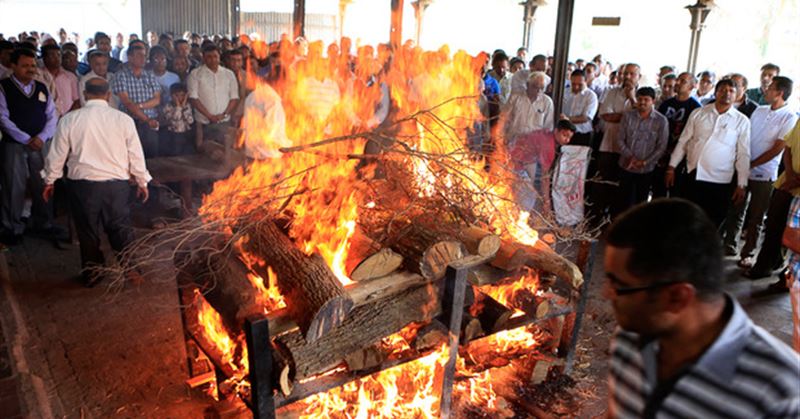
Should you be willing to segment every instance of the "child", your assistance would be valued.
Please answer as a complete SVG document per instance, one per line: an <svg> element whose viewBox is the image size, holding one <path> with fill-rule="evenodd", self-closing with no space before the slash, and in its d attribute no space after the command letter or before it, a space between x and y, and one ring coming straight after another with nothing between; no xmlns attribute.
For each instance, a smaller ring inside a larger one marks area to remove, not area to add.
<svg viewBox="0 0 800 419"><path fill-rule="evenodd" d="M191 106L188 103L188 90L186 85L182 83L174 83L170 87L171 102L165 105L162 113L164 121L164 126L167 130L167 134L165 148L169 150L168 155L182 155L192 153L192 148L190 139L191 127L194 122Z"/></svg>

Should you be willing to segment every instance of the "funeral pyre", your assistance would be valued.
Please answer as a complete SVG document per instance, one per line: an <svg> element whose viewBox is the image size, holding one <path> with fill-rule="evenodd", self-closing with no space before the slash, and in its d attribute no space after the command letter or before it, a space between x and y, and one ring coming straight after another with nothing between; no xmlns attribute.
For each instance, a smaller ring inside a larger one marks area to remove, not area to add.
<svg viewBox="0 0 800 419"><path fill-rule="evenodd" d="M273 71L268 83L249 78L254 92L247 98L241 147L251 159L228 178L215 184L199 211L206 234L199 244L195 237L176 258L183 295L186 329L224 378L216 388L219 397L237 395L251 403L248 349L243 331L245 319L268 318L274 384L287 409L302 417L438 417L443 369L448 359L443 279L448 265L469 262L469 283L465 293L453 397L459 409L477 408L486 414L512 415L502 393L492 379L493 368L514 364L515 378L543 380L571 329L556 313L568 306L583 278L576 266L552 250L530 225L544 220L538 215L519 210L513 199L514 173L505 162L501 142L491 158L468 146L468 137L480 129L480 73L487 58L449 50L425 51L407 45L390 55L388 48L360 47L354 60L331 45L324 54L322 43L312 43L302 58L286 40L272 57ZM320 383L366 371L376 372L333 389ZM552 292L555 283L566 284L567 295ZM543 319L539 323L523 322L523 318ZM315 387L319 392L303 399Z"/></svg>

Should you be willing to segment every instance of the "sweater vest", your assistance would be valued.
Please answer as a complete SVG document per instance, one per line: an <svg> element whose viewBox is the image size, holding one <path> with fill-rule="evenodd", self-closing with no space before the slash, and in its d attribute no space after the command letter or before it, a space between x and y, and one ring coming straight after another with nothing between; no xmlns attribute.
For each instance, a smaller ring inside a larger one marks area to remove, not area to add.
<svg viewBox="0 0 800 419"><path fill-rule="evenodd" d="M47 122L47 116L46 111L49 94L45 85L38 81L34 81L34 87L30 95L26 95L20 86L10 77L0 80L0 87L4 94L9 112L9 119L22 131L31 136L35 136L41 133ZM3 138L13 138L3 128Z"/></svg>

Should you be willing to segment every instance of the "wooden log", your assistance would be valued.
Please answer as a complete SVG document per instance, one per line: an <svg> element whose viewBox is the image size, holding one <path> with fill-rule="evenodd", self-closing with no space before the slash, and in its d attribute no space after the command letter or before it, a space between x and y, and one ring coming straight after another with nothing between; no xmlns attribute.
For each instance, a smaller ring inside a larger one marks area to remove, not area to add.
<svg viewBox="0 0 800 419"><path fill-rule="evenodd" d="M482 286L483 285L492 285L496 284L504 279L508 278L511 274L505 270L497 268L489 264L484 264L470 270L468 274L468 279L472 285Z"/></svg>
<svg viewBox="0 0 800 419"><path fill-rule="evenodd" d="M505 329L505 326L514 313L514 311L486 295L479 292L475 298L476 313L475 314L481 325L483 330L488 334L492 334Z"/></svg>
<svg viewBox="0 0 800 419"><path fill-rule="evenodd" d="M353 302L329 267L319 255L306 256L271 220L258 223L249 233L249 240L243 245L246 250L261 258L272 267L276 274L278 286L287 304L287 309L292 318L296 321L306 341L313 342L319 339L332 329L342 323L353 306ZM267 277L267 266L257 264L254 268L263 278Z"/></svg>
<svg viewBox="0 0 800 419"><path fill-rule="evenodd" d="M227 355L218 347L217 343L213 341L207 336L199 319L199 313L202 296L197 288L193 286L187 286L181 289L181 300L185 331L196 343L214 365L217 368L227 377L232 377L236 372L235 366L230 362L226 362Z"/></svg>
<svg viewBox="0 0 800 419"><path fill-rule="evenodd" d="M411 344L412 348L420 352L437 347L445 343L447 340L448 331L446 326L439 321L434 319L429 323L418 330Z"/></svg>
<svg viewBox="0 0 800 419"><path fill-rule="evenodd" d="M424 277L432 280L443 278L448 264L465 257L468 253L463 243L454 240L448 235L430 230L420 226L410 225L402 229L392 241L391 248L404 257L406 269L419 273Z"/></svg>
<svg viewBox="0 0 800 419"><path fill-rule="evenodd" d="M360 281L382 277L398 270L403 262L403 257L395 252L388 248L384 248L362 260L353 270L350 274L350 278L354 281Z"/></svg>
<svg viewBox="0 0 800 419"><path fill-rule="evenodd" d="M460 337L460 344L464 345L485 335L485 332L479 319L475 318L467 311L465 311L462 316L462 329Z"/></svg>
<svg viewBox="0 0 800 419"><path fill-rule="evenodd" d="M541 271L550 272L565 281L575 289L580 289L583 282L583 276L579 269L576 265L555 252L545 243L539 239L534 246L528 246L503 240L495 258L490 263L491 265L510 272L516 271L526 265Z"/></svg>
<svg viewBox="0 0 800 419"><path fill-rule="evenodd" d="M496 235L474 226L463 228L458 232L458 239L463 242L469 252L473 254L488 257L494 257L500 249L502 242L499 236Z"/></svg>
<svg viewBox="0 0 800 419"><path fill-rule="evenodd" d="M352 280L352 273L359 264L366 258L380 250L383 247L364 233L363 229L358 226L357 225L349 241L350 245L345 263L345 269Z"/></svg>
<svg viewBox="0 0 800 419"><path fill-rule="evenodd" d="M350 371L358 371L374 367L380 365L388 358L388 354L383 349L380 344L374 344L345 356L344 360Z"/></svg>

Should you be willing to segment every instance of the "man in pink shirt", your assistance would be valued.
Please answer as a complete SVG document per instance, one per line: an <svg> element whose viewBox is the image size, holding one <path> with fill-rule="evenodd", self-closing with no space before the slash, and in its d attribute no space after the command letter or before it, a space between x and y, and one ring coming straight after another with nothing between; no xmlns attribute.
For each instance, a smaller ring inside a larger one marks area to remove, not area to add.
<svg viewBox="0 0 800 419"><path fill-rule="evenodd" d="M60 48L55 45L46 45L42 47L42 55L45 69L49 76L52 77L55 90L54 95L56 110L59 117L72 110L80 107L80 97L78 91L78 81L77 76L73 73L63 69L61 63L62 58Z"/></svg>

